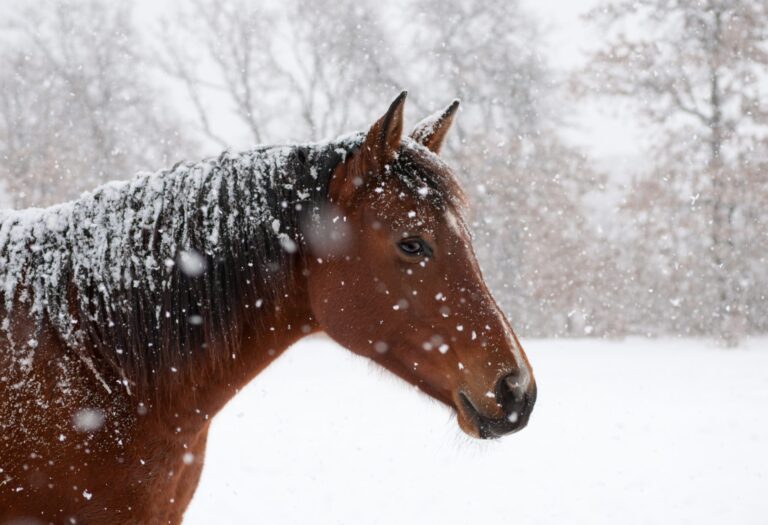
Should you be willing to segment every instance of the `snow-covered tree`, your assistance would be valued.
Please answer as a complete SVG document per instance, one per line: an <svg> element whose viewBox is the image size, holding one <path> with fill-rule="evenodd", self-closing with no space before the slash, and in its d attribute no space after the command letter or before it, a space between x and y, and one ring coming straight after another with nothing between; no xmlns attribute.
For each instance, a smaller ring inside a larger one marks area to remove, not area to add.
<svg viewBox="0 0 768 525"><path fill-rule="evenodd" d="M765 172L768 143L768 113L764 108L766 71L768 64L768 4L749 0L636 0L603 6L592 13L607 40L586 71L585 82L594 91L633 99L655 129L658 137L649 171L639 175L627 198L626 210L634 223L635 274L638 298L635 325L652 324L675 332L713 333L732 343L747 330L765 329L765 307L768 284L765 256L768 246L765 204L768 200Z"/></svg>
<svg viewBox="0 0 768 525"><path fill-rule="evenodd" d="M435 101L456 95L463 100L463 111L456 120L456 134L448 143L445 154L457 164L474 203L476 246L487 279L523 334L591 334L595 310L588 298L594 292L595 268L593 250L598 245L585 215L584 194L600 186L600 180L580 153L564 144L556 128L561 124L554 115L553 73L539 51L541 44L535 21L518 1L427 0L412 3L406 34L414 34L407 63L417 63L432 81L426 86L427 96Z"/></svg>
<svg viewBox="0 0 768 525"><path fill-rule="evenodd" d="M60 202L109 179L125 179L140 169L156 169L183 156L178 124L149 79L141 55L141 40L134 27L130 5L89 0L85 1L47 1L23 4L0 15L4 30L0 39L0 146L0 175L16 206L45 205Z"/></svg>
<svg viewBox="0 0 768 525"><path fill-rule="evenodd" d="M307 140L327 137L364 125L370 118L371 112L401 86L389 73L395 68L393 56L372 2L347 0L290 0L281 4L267 5L240 0L232 0L222 3L197 0L190 5L180 4L172 20L166 20L158 36L159 61L163 69L182 82L194 107L203 135L222 145L238 142L238 136L225 126L217 126L214 109L204 101L214 98L223 99L235 121L244 129L245 143Z"/></svg>

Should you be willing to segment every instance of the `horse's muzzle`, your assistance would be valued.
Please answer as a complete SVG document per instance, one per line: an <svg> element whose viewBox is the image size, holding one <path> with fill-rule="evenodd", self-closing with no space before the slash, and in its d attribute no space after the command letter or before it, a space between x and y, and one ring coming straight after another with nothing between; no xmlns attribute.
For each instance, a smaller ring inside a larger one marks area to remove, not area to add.
<svg viewBox="0 0 768 525"><path fill-rule="evenodd" d="M523 389L518 386L515 376L506 376L499 380L496 387L496 403L501 407L505 417L497 418L490 418L482 415L463 392L459 394L464 414L475 424L480 439L494 439L520 430L527 425L537 396L536 384L532 383Z"/></svg>

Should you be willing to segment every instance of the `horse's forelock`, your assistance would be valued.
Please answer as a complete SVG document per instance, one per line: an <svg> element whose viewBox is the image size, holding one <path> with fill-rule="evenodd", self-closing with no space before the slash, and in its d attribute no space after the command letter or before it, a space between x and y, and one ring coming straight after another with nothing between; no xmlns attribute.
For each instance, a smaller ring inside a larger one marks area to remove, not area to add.
<svg viewBox="0 0 768 525"><path fill-rule="evenodd" d="M458 180L451 169L439 156L413 140L406 139L403 143L396 163L392 170L395 176L411 191L415 191L417 197L423 198L423 188L427 188L427 198L439 206L450 208L460 217L464 217L469 208L469 201Z"/></svg>

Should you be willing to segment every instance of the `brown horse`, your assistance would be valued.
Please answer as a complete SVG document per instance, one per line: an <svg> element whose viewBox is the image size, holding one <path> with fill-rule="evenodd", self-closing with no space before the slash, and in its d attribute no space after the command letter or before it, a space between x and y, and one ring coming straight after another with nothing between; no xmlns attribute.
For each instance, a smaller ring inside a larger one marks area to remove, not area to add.
<svg viewBox="0 0 768 525"><path fill-rule="evenodd" d="M260 148L138 177L130 182L106 185L76 201L43 210L0 213L0 523L179 523L199 481L210 420L232 396L295 341L310 333L323 330L343 346L374 361L456 410L461 428L474 437L495 438L526 426L537 393L530 366L509 324L483 282L464 219L465 199L450 169L436 156L459 103L419 124L409 138L401 138L405 92L368 131L325 144Z"/></svg>

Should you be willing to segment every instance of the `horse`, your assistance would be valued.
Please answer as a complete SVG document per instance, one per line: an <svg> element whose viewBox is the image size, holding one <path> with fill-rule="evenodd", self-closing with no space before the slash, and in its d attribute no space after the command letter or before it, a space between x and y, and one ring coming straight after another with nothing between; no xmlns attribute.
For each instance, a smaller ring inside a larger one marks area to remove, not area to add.
<svg viewBox="0 0 768 525"><path fill-rule="evenodd" d="M403 136L404 91L366 132L347 135L326 143L258 147L242 153L232 153L105 185L70 202L48 208L0 212L0 523L180 523L200 478L210 421L226 402L298 339L321 330L349 351L368 358L454 410L461 430L475 438L496 438L522 429L528 422L536 397L536 385L530 364L510 324L483 281L466 220L468 201L452 171L438 155L458 107L458 100L419 123L408 137Z"/></svg>

